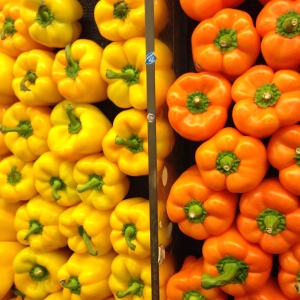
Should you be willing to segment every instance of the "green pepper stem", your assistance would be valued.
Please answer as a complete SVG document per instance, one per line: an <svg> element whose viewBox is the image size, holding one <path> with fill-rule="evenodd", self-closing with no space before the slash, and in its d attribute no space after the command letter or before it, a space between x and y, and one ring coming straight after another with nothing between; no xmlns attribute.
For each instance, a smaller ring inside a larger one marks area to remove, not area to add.
<svg viewBox="0 0 300 300"><path fill-rule="evenodd" d="M81 122L79 118L73 114L73 111L75 107L72 104L68 104L66 108L66 113L70 122L69 125L68 130L70 134L75 134L79 132L82 128Z"/></svg>
<svg viewBox="0 0 300 300"><path fill-rule="evenodd" d="M123 79L124 81L127 85L128 86L135 84L139 82L139 72L137 68L131 65L127 65L127 66L121 69L121 72L115 72L109 69L106 70L106 77L109 79Z"/></svg>
<svg viewBox="0 0 300 300"><path fill-rule="evenodd" d="M119 1L114 4L113 17L116 19L121 19L123 21L125 20L130 10L130 8L128 4L123 1Z"/></svg>
<svg viewBox="0 0 300 300"><path fill-rule="evenodd" d="M296 148L295 152L295 156L293 158L298 166L300 166L300 148Z"/></svg>
<svg viewBox="0 0 300 300"><path fill-rule="evenodd" d="M131 135L127 140L124 139L118 135L115 138L115 144L117 145L124 146L133 153L143 152L143 144L142 139L135 135Z"/></svg>
<svg viewBox="0 0 300 300"><path fill-rule="evenodd" d="M279 233L285 229L286 225L286 220L285 215L275 210L267 208L260 213L256 219L258 225L260 230L269 234L274 235L278 234Z"/></svg>
<svg viewBox="0 0 300 300"><path fill-rule="evenodd" d="M27 72L20 83L20 90L23 91L32 91L28 88L27 87L25 83L28 81L32 84L35 84L37 77L36 73L31 71L27 71Z"/></svg>
<svg viewBox="0 0 300 300"><path fill-rule="evenodd" d="M50 179L50 185L52 186L51 189L51 193L53 197L55 200L59 200L61 197L62 196L57 193L58 190L62 190L63 188L64 183L63 182L60 178L54 177Z"/></svg>
<svg viewBox="0 0 300 300"><path fill-rule="evenodd" d="M215 47L221 51L222 53L223 54L229 51L231 51L238 47L237 37L237 33L236 30L228 28L221 28L218 33L215 39L214 38L214 43Z"/></svg>
<svg viewBox="0 0 300 300"><path fill-rule="evenodd" d="M72 294L80 295L81 291L81 285L79 281L77 276L70 276L68 283L66 283L66 279L61 279L60 281L60 285L61 283L62 287L69 289Z"/></svg>
<svg viewBox="0 0 300 300"><path fill-rule="evenodd" d="M31 269L29 273L32 280L35 281L42 281L46 279L47 279L48 275L48 270L43 266L36 264Z"/></svg>
<svg viewBox="0 0 300 300"><path fill-rule="evenodd" d="M80 70L79 60L74 60L71 54L71 47L70 43L66 45L65 50L66 59L68 63L68 67L67 65L65 69L66 71L66 76L70 78L74 79L77 77Z"/></svg>
<svg viewBox="0 0 300 300"><path fill-rule="evenodd" d="M193 92L189 94L188 95L186 103L186 106L188 109L192 114L201 113L207 111L208 107L210 102L206 95L202 92Z"/></svg>
<svg viewBox="0 0 300 300"><path fill-rule="evenodd" d="M89 180L86 184L82 186L77 188L77 191L80 193L82 193L88 190L92 189L97 190L101 190L103 185L103 182L102 177L95 174L89 176Z"/></svg>
<svg viewBox="0 0 300 300"><path fill-rule="evenodd" d="M11 37L16 33L16 30L14 24L14 19L10 18L11 17L6 17L4 22L3 25L1 32L1 39L4 40L6 39L6 35L7 35Z"/></svg>
<svg viewBox="0 0 300 300"><path fill-rule="evenodd" d="M135 225L131 223L128 223L123 225L122 233L124 236L126 243L130 249L134 251L136 247L131 241L132 240L136 238L137 229Z"/></svg>
<svg viewBox="0 0 300 300"><path fill-rule="evenodd" d="M54 19L54 15L53 14L47 6L44 1L45 0L41 0L41 4L39 6L38 10L36 14L36 22L42 27L46 27L50 25Z"/></svg>
<svg viewBox="0 0 300 300"><path fill-rule="evenodd" d="M39 221L33 220L29 223L30 226L28 231L24 238L25 241L29 241L28 240L31 235L37 234L41 234L43 230L43 226Z"/></svg>
<svg viewBox="0 0 300 300"><path fill-rule="evenodd" d="M183 293L183 295L182 300L204 300L206 299L202 293L201 293L197 290L188 290Z"/></svg>
<svg viewBox="0 0 300 300"><path fill-rule="evenodd" d="M14 288L13 286L12 291L15 296L17 296L21 297L22 300L25 298L25 294L24 294L19 290L15 287Z"/></svg>
<svg viewBox="0 0 300 300"><path fill-rule="evenodd" d="M79 234L83 239L88 252L92 255L94 256L98 255L98 251L92 249L91 242L91 237L88 235L83 226L79 226L78 229Z"/></svg>
<svg viewBox="0 0 300 300"><path fill-rule="evenodd" d="M119 298L123 298L129 295L136 295L140 297L142 294L144 286L142 282L139 280L137 280L131 279L129 283L128 284L129 288L125 291L121 292L122 291L117 291L116 296Z"/></svg>
<svg viewBox="0 0 300 300"><path fill-rule="evenodd" d="M298 294L300 295L300 282L297 281L294 286L297 293Z"/></svg>
<svg viewBox="0 0 300 300"><path fill-rule="evenodd" d="M8 183L14 186L18 184L22 179L22 175L20 171L19 173L17 170L17 166L12 166L11 168L11 172L8 174L7 179L7 183Z"/></svg>
<svg viewBox="0 0 300 300"><path fill-rule="evenodd" d="M222 151L224 152L219 152L219 153L216 160L216 169L227 176L228 175L237 171L240 161L234 153L233 151Z"/></svg>
<svg viewBox="0 0 300 300"><path fill-rule="evenodd" d="M17 127L9 128L2 125L0 125L0 128L1 132L5 134L5 133L14 132L18 133L18 136L23 137L27 139L29 137L33 134L33 129L29 120L24 120L26 121L20 121Z"/></svg>
<svg viewBox="0 0 300 300"><path fill-rule="evenodd" d="M265 228L266 233L272 234L277 228L280 223L280 222L277 216L272 215L268 215L264 217L264 221L266 229Z"/></svg>
<svg viewBox="0 0 300 300"><path fill-rule="evenodd" d="M207 215L207 212L204 207L203 203L199 202L195 200L192 200L188 202L188 204L183 207L184 211L189 222L196 223L202 223L205 219Z"/></svg>

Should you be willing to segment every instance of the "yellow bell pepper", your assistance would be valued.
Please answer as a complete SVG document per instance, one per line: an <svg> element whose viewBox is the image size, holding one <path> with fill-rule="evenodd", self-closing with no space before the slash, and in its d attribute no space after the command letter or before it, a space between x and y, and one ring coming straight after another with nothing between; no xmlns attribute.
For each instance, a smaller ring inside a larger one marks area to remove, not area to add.
<svg viewBox="0 0 300 300"><path fill-rule="evenodd" d="M87 155L97 153L102 151L102 140L112 126L111 122L101 110L92 104L84 103L80 104L67 100L63 100L53 108L51 115L51 121L53 125L49 132L48 139L48 144L51 151L61 158L71 161L76 161Z"/></svg>
<svg viewBox="0 0 300 300"><path fill-rule="evenodd" d="M130 187L130 181L127 175L120 170L117 164L107 159L105 155L102 153L92 154L81 159L75 164L73 175L78 186L77 189L80 199L85 203L93 205L96 208L100 210L109 210L113 208L124 199L128 192Z"/></svg>
<svg viewBox="0 0 300 300"><path fill-rule="evenodd" d="M0 130L0 157L6 156L11 154L10 150L9 149L6 145L4 141L4 136ZM3 116L6 111L10 106L11 105L8 105L0 104L0 125L2 122Z"/></svg>
<svg viewBox="0 0 300 300"><path fill-rule="evenodd" d="M140 176L149 174L149 168L148 164L149 160L148 153L148 127L147 112L142 110L133 108L126 110L124 110L117 114L113 122L113 126L104 137L102 145L104 155L111 161L117 163L121 171L126 174L132 176ZM156 120L157 160L157 170L160 171L163 167L165 159L171 152L175 142L175 136L172 128L166 118L158 116Z"/></svg>
<svg viewBox="0 0 300 300"><path fill-rule="evenodd" d="M63 300L63 293L61 289L60 291L53 293L49 294L44 300Z"/></svg>
<svg viewBox="0 0 300 300"><path fill-rule="evenodd" d="M7 1L3 7L0 11L0 30L1 34L0 45L0 51L12 57L16 58L22 53L34 49L50 49L38 43L31 38L28 31L27 27L20 16L20 1Z"/></svg>
<svg viewBox="0 0 300 300"><path fill-rule="evenodd" d="M36 251L30 247L26 247L19 252L15 257L13 263L13 268L15 273L14 282L17 289L26 296L35 299L44 299L51 293L57 292L62 288L57 277L57 273L60 267L62 267L68 260L72 253L68 248L63 248L56 250L44 252Z"/></svg>
<svg viewBox="0 0 300 300"><path fill-rule="evenodd" d="M123 298L127 300L133 300L137 299L142 300L147 300L152 299L151 272L151 262L150 257L142 259L137 259L125 254L119 254L113 261L111 266L112 272L111 276L109 278L109 285L112 292L116 299ZM174 260L170 253L166 252L166 256L164 262L159 265L159 300L167 300L166 289L167 283L170 277L175 273Z"/></svg>
<svg viewBox="0 0 300 300"><path fill-rule="evenodd" d="M83 15L83 9L79 1L75 0L66 0L62 1L58 0L20 0L20 15L29 30L29 33L32 39L41 44L51 48L64 48L69 43L74 41L79 38L82 30L82 27L79 21Z"/></svg>
<svg viewBox="0 0 300 300"><path fill-rule="evenodd" d="M13 58L6 54L2 52L0 52L0 78L1 82L0 93L0 104L5 104L10 105L18 101L18 99L16 96L12 87L12 82L14 77L13 72L13 67L15 62L15 58Z"/></svg>
<svg viewBox="0 0 300 300"><path fill-rule="evenodd" d="M50 201L55 201L59 204L63 206L71 206L79 202L80 198L77 192L77 183L73 177L73 173L76 162L68 161L63 159L59 157L51 151L48 151L44 153L34 162L33 167L35 179L35 185L37 190L42 196L45 200Z"/></svg>
<svg viewBox="0 0 300 300"><path fill-rule="evenodd" d="M140 197L135 197L126 199L118 204L113 211L110 218L110 222L112 229L110 239L114 250L119 254L128 254L133 257L138 258L144 258L150 256L151 247L150 230L150 221L149 202L147 199ZM166 248L171 242L171 236L168 232L170 222L166 214L165 203L159 200L157 204L158 206L158 221L159 225L158 230L158 242Z"/></svg>
<svg viewBox="0 0 300 300"><path fill-rule="evenodd" d="M138 37L124 41L116 42L112 42L104 48L100 70L102 78L108 83L107 94L109 99L117 106L121 108L128 108L133 107L137 109L147 109L147 91L146 70L147 66L145 62L146 54L146 42L144 37ZM171 51L165 43L158 39L155 39L154 43L156 60L155 65L155 99L157 108L165 102L167 92L176 77L172 67L173 59Z"/></svg>
<svg viewBox="0 0 300 300"><path fill-rule="evenodd" d="M100 65L102 58L103 48L94 41L86 39L78 39L70 45L69 43L64 49L57 52L52 69L52 77L58 87L59 92L67 99L79 103L94 103L103 101L107 99L107 83L102 78L100 74Z"/></svg>
<svg viewBox="0 0 300 300"><path fill-rule="evenodd" d="M108 279L111 274L111 265L113 260L116 256L115 252L112 250L103 255L93 256L88 253L80 254L74 252L69 259L58 271L57 276L60 281L63 288L63 300L104 300L112 294L108 284Z"/></svg>
<svg viewBox="0 0 300 300"><path fill-rule="evenodd" d="M1 241L0 244L0 282L1 282L0 289L0 299L6 295L8 293L12 286L14 282L14 276L13 261L15 257L25 246L24 246L16 241Z"/></svg>
<svg viewBox="0 0 300 300"><path fill-rule="evenodd" d="M6 157L0 161L0 187L1 185L0 194L0 198L10 203L29 200L33 197L38 193L35 187L35 180L33 168L33 162L25 162L20 159L14 155L11 155Z"/></svg>
<svg viewBox="0 0 300 300"><path fill-rule="evenodd" d="M21 206L17 210L14 221L14 227L17 232L17 239L21 244L30 246L33 250L40 251L49 251L59 249L67 246L67 238L60 233L58 224L60 215L66 209L55 202L50 202L43 199L41 195L37 195Z"/></svg>
<svg viewBox="0 0 300 300"><path fill-rule="evenodd" d="M16 59L13 69L14 78L12 82L13 90L20 101L27 105L40 106L51 106L57 104L65 98L59 93L57 85L52 78L51 71L55 57L54 53L46 50L34 49L27 52L21 53Z"/></svg>
<svg viewBox="0 0 300 300"><path fill-rule="evenodd" d="M67 239L69 248L76 253L85 253L87 252L91 255L102 255L110 251L112 247L110 240L110 234L112 230L110 224L110 217L112 210L98 210L91 205L81 202L80 203L66 209L59 217L59 230Z"/></svg>
<svg viewBox="0 0 300 300"><path fill-rule="evenodd" d="M0 125L0 131L5 134L4 139L6 145L15 156L24 161L28 162L36 160L40 155L49 150L47 140L49 131L52 126L50 118L51 110L49 107L33 106L29 106L21 102L16 102L8 108L4 114L2 121L2 125Z"/></svg>
<svg viewBox="0 0 300 300"><path fill-rule="evenodd" d="M145 16L145 5L144 0L128 0L124 1L110 0L101 0L97 2L94 11L94 18L100 33L103 37L111 41L121 41L136 37L144 37L146 29ZM165 0L156 0L154 3L154 35L157 37L161 31L165 28L169 20L168 7Z"/></svg>

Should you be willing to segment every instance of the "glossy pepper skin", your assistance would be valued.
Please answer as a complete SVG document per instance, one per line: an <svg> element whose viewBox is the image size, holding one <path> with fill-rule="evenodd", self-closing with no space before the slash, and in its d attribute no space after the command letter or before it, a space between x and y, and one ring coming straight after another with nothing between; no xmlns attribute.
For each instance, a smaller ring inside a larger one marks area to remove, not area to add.
<svg viewBox="0 0 300 300"><path fill-rule="evenodd" d="M14 282L14 276L13 263L15 256L26 246L24 246L16 241L1 241L0 244L0 265L1 263L0 276L1 283L0 292L0 299L6 295L8 293L12 286Z"/></svg>
<svg viewBox="0 0 300 300"><path fill-rule="evenodd" d="M125 254L120 254L112 261L111 268L112 272L109 278L109 285L112 292L116 299L123 298L127 300L133 300L137 299L144 300L152 299L151 276L151 262L150 257L137 259ZM174 260L170 253L166 252L166 256L164 262L159 265L159 296L161 300L167 300L166 290L166 286L169 279L175 272L174 267Z"/></svg>
<svg viewBox="0 0 300 300"><path fill-rule="evenodd" d="M76 162L64 160L64 159L59 157L52 152L51 151L47 151L40 156L33 164L33 168L35 179L35 186L40 195L47 201L56 201L59 205L66 206L72 206L80 201L77 191L77 184L74 178L73 173L75 166Z"/></svg>
<svg viewBox="0 0 300 300"><path fill-rule="evenodd" d="M203 182L197 165L193 165L184 171L174 183L171 189L167 200L166 207L168 216L172 222L178 223L179 229L186 235L198 240L202 240L206 238L210 235L217 235L227 230L231 225L235 218L238 200L238 196L236 193L232 193L226 190L218 192L211 189Z"/></svg>
<svg viewBox="0 0 300 300"><path fill-rule="evenodd" d="M4 135L0 130L0 157L4 157L10 155L11 153L9 149L6 145L4 141ZM0 104L0 123L1 125L4 114L6 111L10 106L11 105Z"/></svg>
<svg viewBox="0 0 300 300"><path fill-rule="evenodd" d="M232 127L225 127L210 139L202 143L196 150L195 155L195 159L204 183L213 190L220 191L227 189L233 193L243 193L249 191L258 185L262 181L266 174L268 169L267 151L265 145L258 139L251 136L246 136L242 134L236 129Z"/></svg>
<svg viewBox="0 0 300 300"><path fill-rule="evenodd" d="M227 300L228 296L220 289L216 288L208 290L202 288L201 284L201 280L203 268L203 257L196 258L195 256L189 255L184 258L181 268L169 278L166 288L167 299L170 300L195 299L196 300Z"/></svg>
<svg viewBox="0 0 300 300"><path fill-rule="evenodd" d="M51 108L39 106L29 106L21 102L16 102L8 108L3 117L0 131L5 135L4 138L5 143L12 153L20 159L26 162L35 161L40 155L49 150L47 142L48 134L52 126L50 118Z"/></svg>
<svg viewBox="0 0 300 300"><path fill-rule="evenodd" d="M1 52L6 54L12 57L17 58L22 52L26 52L33 49L37 49L52 50L47 47L38 43L31 38L28 31L27 27L20 16L20 1L7 1L3 7L0 12L0 31L1 35L0 44L0 48Z"/></svg>
<svg viewBox="0 0 300 300"><path fill-rule="evenodd" d="M49 132L48 139L48 144L51 151L58 156L66 160L72 161L76 161L87 155L97 153L102 151L102 140L112 126L111 122L101 110L92 104L84 103L79 104L66 99L56 105L53 109L51 115L51 121L53 126Z"/></svg>
<svg viewBox="0 0 300 300"><path fill-rule="evenodd" d="M92 206L83 202L81 202L68 208L59 216L59 232L67 238L69 248L76 253L88 253L94 256L107 254L112 249L112 245L110 241L110 234L112 230L110 223L110 216L113 210L99 210Z"/></svg>
<svg viewBox="0 0 300 300"><path fill-rule="evenodd" d="M16 59L13 69L14 78L12 82L12 86L15 93L19 100L26 105L41 106L52 106L63 100L64 98L59 92L56 84L52 78L51 71L54 61L55 55L56 54L47 50L34 49L27 52L22 52Z"/></svg>
<svg viewBox="0 0 300 300"><path fill-rule="evenodd" d="M142 110L133 108L126 110L124 110L117 114L113 122L113 126L112 127L103 138L102 146L104 155L111 161L117 163L121 171L127 175L132 176L140 176L149 174L148 157L148 127L147 112ZM158 115L156 119L157 151L157 168L158 172L162 169L166 158L171 152L175 142L175 136L171 126L165 117Z"/></svg>
<svg viewBox="0 0 300 300"><path fill-rule="evenodd" d="M14 77L13 72L13 67L15 62L15 58L13 58L6 54L2 52L0 52L0 77L1 81L0 94L0 104L9 105L10 105L18 101L18 99L16 96L12 87L12 82Z"/></svg>
<svg viewBox="0 0 300 300"><path fill-rule="evenodd" d="M256 28L262 39L261 42L261 52L265 61L273 70L288 69L299 71L299 66L300 60L298 55L300 48L299 23L300 19L300 5L299 1L285 1L282 0L278 1L271 1L265 4L257 16L256 21Z"/></svg>
<svg viewBox="0 0 300 300"><path fill-rule="evenodd" d="M224 75L231 81L242 74L254 64L260 53L260 37L253 23L251 16L246 12L238 9L228 8L224 8L216 13L213 17L200 22L195 28L191 37L192 55L196 72L207 71L221 72Z"/></svg>
<svg viewBox="0 0 300 300"><path fill-rule="evenodd" d="M145 37L145 5L143 0L129 0L123 1L109 0L97 1L94 11L94 18L101 36L111 41L121 41L136 37ZM154 2L154 35L157 37L161 31L165 28L169 20L168 6L165 0L159 0Z"/></svg>
<svg viewBox="0 0 300 300"><path fill-rule="evenodd" d="M35 187L35 178L33 168L33 162L25 162L20 159L14 155L11 155L4 158L0 161L0 183L1 187L0 194L0 198L10 203L29 200L33 197L38 193Z"/></svg>
<svg viewBox="0 0 300 300"><path fill-rule="evenodd" d="M87 253L80 254L76 253L73 253L67 262L61 266L57 273L57 277L63 288L63 299L68 300L104 300L112 294L108 284L108 279L111 274L111 265L113 260L116 256L115 252L112 250L103 255L94 256Z"/></svg>
<svg viewBox="0 0 300 300"><path fill-rule="evenodd" d="M291 125L296 123L300 120L300 116L297 112L300 108L300 76L298 72L291 70L280 70L276 72L266 65L256 65L249 69L234 82L232 86L232 97L235 104L233 107L232 116L234 123L238 130L245 134L260 138L265 138L270 136L278 129L283 126Z"/></svg>
<svg viewBox="0 0 300 300"><path fill-rule="evenodd" d="M240 296L260 290L266 284L271 272L273 260L273 256L265 251L258 245L249 242L242 236L234 225L223 233L216 236L211 236L206 239L203 244L202 251L204 259L203 272L201 282L202 288L209 289L216 287L220 287L226 294L233 296Z"/></svg>
<svg viewBox="0 0 300 300"><path fill-rule="evenodd" d="M267 253L278 254L287 250L296 242L300 241L300 207L299 200L297 196L289 192L282 186L277 177L264 179L258 186L251 191L242 195L239 204L239 213L237 217L237 226L244 238L253 243L258 243Z"/></svg>
<svg viewBox="0 0 300 300"><path fill-rule="evenodd" d="M128 108L133 107L142 110L147 109L147 89L145 56L146 58L145 37L136 37L125 41L113 42L104 48L100 70L102 78L108 83L107 94L109 99L117 106L121 108ZM159 39L154 39L156 61L155 62L155 83L156 89L155 93L156 105L157 107L165 103L166 93L176 77L172 66L173 60L171 51L167 45Z"/></svg>
<svg viewBox="0 0 300 300"><path fill-rule="evenodd" d="M299 157L300 150L299 146L300 138L300 125L294 124L295 125L285 126L280 128L273 134L269 140L267 147L267 151L268 159L271 165L279 171L279 180L282 185L288 190L296 195L300 196L300 188L298 184L300 177L300 164Z"/></svg>
<svg viewBox="0 0 300 300"><path fill-rule="evenodd" d="M54 63L51 72L53 80L57 84L60 94L64 96L64 98L78 103L94 103L103 101L107 99L107 82L103 80L100 74L100 68L103 52L103 48L92 40L84 39L79 39L71 43L66 45L65 49L62 49L56 53Z"/></svg>
<svg viewBox="0 0 300 300"><path fill-rule="evenodd" d="M280 288L282 292L288 299L295 300L299 299L300 279L299 269L300 255L300 243L298 242L292 246L286 251L280 254L279 255L279 262L278 281Z"/></svg>
<svg viewBox="0 0 300 300"><path fill-rule="evenodd" d="M67 0L62 2L58 0L46 0L42 1L38 0L20 0L20 15L28 29L32 39L41 44L52 48L64 48L69 43L74 41L79 38L82 30L82 27L79 21L83 15L83 9L79 1L75 0Z"/></svg>
<svg viewBox="0 0 300 300"><path fill-rule="evenodd" d="M227 8L235 8L242 4L245 0L216 0L210 1L200 0L196 0L191 3L190 1L186 0L180 0L180 5L186 15L194 20L198 21L202 21L209 18L213 17L216 13L222 9Z"/></svg>
<svg viewBox="0 0 300 300"><path fill-rule="evenodd" d="M202 141L211 137L224 127L228 118L228 110L232 101L231 96L231 83L223 76L217 73L211 72L204 72L198 73L188 72L176 79L169 89L167 95L166 100L168 107L168 118L171 125L176 132L181 136L189 140L196 141Z"/></svg>
<svg viewBox="0 0 300 300"><path fill-rule="evenodd" d="M66 209L55 202L44 201L41 195L37 195L18 208L14 220L14 227L17 232L17 239L21 244L30 246L33 250L42 252L55 250L67 246L67 238L59 232L59 222L58 222L60 214Z"/></svg>
<svg viewBox="0 0 300 300"><path fill-rule="evenodd" d="M109 210L115 207L120 202L123 200L129 191L130 185L130 181L127 175L120 170L117 164L108 160L102 152L86 156L76 162L73 173L74 179L77 185L77 192L80 198L83 202L91 205L100 210Z"/></svg>
<svg viewBox="0 0 300 300"><path fill-rule="evenodd" d="M44 299L51 293L58 292L61 288L59 281L57 278L57 272L62 265L67 262L71 254L71 252L66 248L58 249L58 250L42 252L33 250L31 247L26 247L19 252L15 257L13 263L13 269L15 273L14 282L17 289L26 296L35 299Z"/></svg>

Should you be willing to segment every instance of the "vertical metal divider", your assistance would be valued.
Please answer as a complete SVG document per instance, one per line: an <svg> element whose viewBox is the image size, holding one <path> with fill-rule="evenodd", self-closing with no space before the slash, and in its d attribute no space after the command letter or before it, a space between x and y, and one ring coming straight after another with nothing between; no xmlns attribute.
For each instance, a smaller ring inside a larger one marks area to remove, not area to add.
<svg viewBox="0 0 300 300"><path fill-rule="evenodd" d="M157 167L156 144L156 109L155 86L155 49L154 18L154 4L153 0L145 0L146 44L146 55L145 59L147 79L147 107L148 129L148 139L149 181L149 203L151 247L151 274L152 296L152 300L159 300L159 275L158 252L158 217L157 212L158 208L157 203Z"/></svg>

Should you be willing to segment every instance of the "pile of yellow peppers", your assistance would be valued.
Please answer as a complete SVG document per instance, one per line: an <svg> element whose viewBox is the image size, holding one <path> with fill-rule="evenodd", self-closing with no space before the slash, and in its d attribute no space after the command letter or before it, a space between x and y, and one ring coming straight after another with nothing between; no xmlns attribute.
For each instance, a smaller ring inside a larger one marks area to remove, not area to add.
<svg viewBox="0 0 300 300"><path fill-rule="evenodd" d="M149 176L145 25L145 1L131 0L103 0L95 2L92 23L102 37L110 42L104 47L84 36L82 19L87 16L83 5L78 0L0 0L0 251L0 299L35 300L104 300L124 298L129 299L151 299L150 211L149 200L142 196L130 197L132 177ZM163 250L171 244L170 224L166 211L166 184L163 174L167 167L167 161L175 142L175 136L165 114L165 100L167 91L175 79L171 50L159 37L168 22L168 7L165 0L156 0L154 5L155 19L155 94L157 110L156 126L158 183L162 188L158 196L159 246ZM168 251L163 251L160 259L160 300L166 299L166 283L175 271L173 258ZM110 102L115 112L101 110L98 103Z"/></svg>

